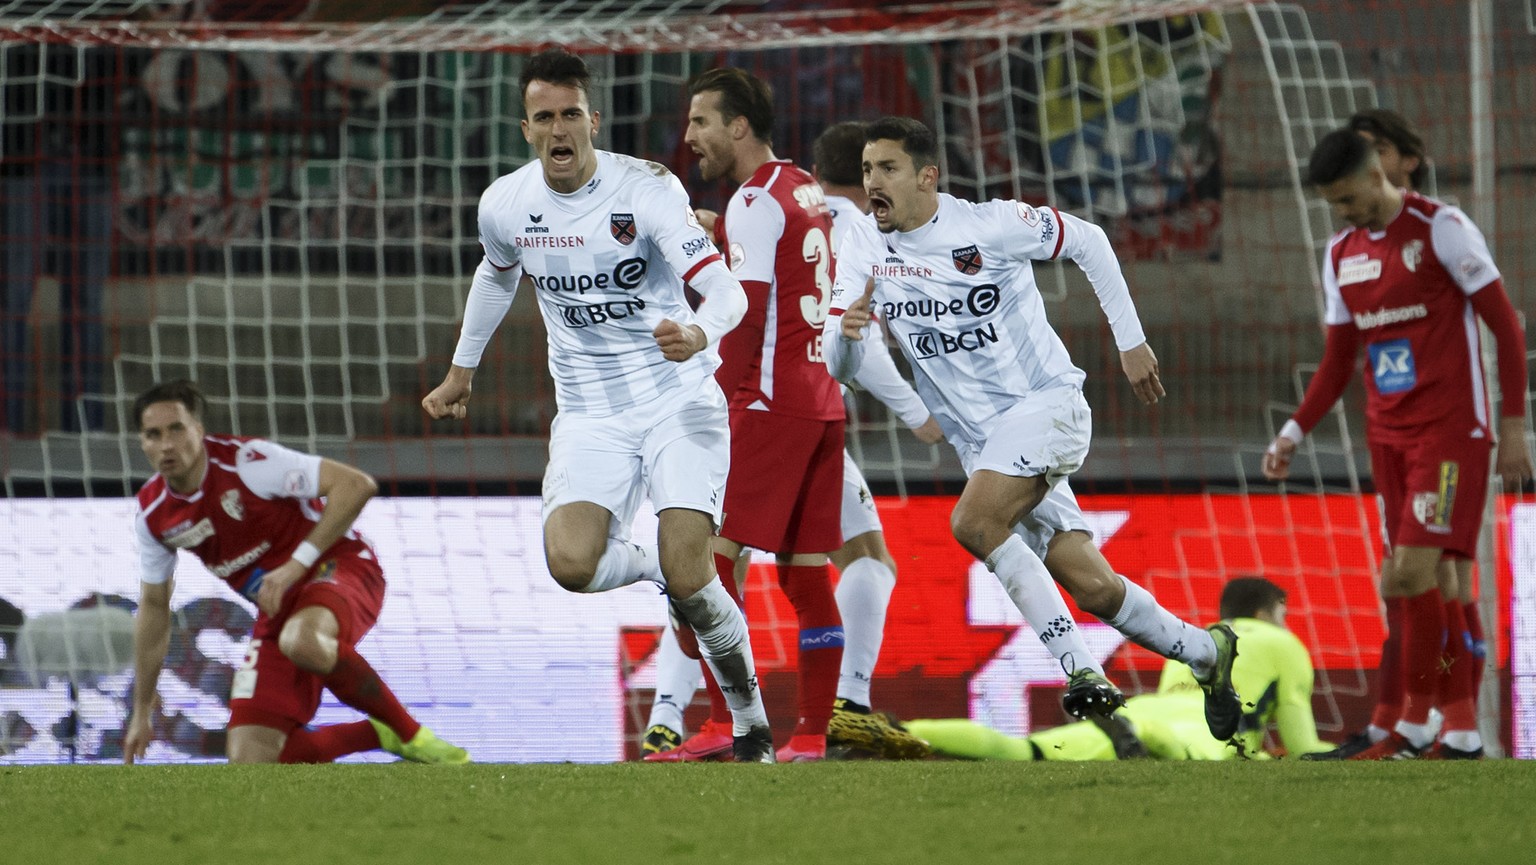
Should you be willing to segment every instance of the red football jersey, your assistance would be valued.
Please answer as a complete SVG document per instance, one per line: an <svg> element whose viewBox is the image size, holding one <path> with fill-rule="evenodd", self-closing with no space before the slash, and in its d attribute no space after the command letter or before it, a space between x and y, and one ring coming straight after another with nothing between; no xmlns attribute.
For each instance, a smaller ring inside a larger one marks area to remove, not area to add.
<svg viewBox="0 0 1536 865"><path fill-rule="evenodd" d="M1349 227L1330 240L1323 268L1327 325L1354 324L1366 346L1367 436L1380 440L1415 440L1424 434L1489 436L1489 407L1480 358L1478 321L1469 297L1501 277L1479 230L1459 208L1409 192L1400 211L1381 232Z"/></svg>
<svg viewBox="0 0 1536 865"><path fill-rule="evenodd" d="M162 584L174 573L176 550L187 550L199 558L209 570L252 601L261 582L252 575L284 565L317 524L324 506L318 494L320 457L291 450L262 439L204 436L208 467L199 489L187 497L171 491L162 475L154 475L137 494L140 508L136 522L142 581ZM370 547L351 530L324 553L326 558L348 554L374 558Z"/></svg>
<svg viewBox="0 0 1536 865"><path fill-rule="evenodd" d="M749 309L743 322L720 341L722 366L717 374L733 409L755 409L815 420L837 420L845 417L839 385L830 375L821 354L820 342L836 268L831 248L832 221L823 190L809 174L787 161L769 161L762 166L734 193L716 230L724 242L729 266L748 291Z"/></svg>

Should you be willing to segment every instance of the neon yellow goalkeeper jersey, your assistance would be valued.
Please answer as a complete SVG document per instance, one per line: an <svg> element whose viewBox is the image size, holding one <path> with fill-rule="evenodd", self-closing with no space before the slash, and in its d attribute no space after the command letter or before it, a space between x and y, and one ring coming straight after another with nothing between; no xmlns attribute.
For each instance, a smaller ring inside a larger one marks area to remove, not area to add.
<svg viewBox="0 0 1536 865"><path fill-rule="evenodd" d="M1229 621L1238 636L1238 655L1233 668L1233 681L1244 708L1244 717L1237 740L1250 757L1261 753L1266 729L1273 722L1288 753L1295 755L1329 749L1318 739L1311 701L1314 672L1307 649L1293 633L1282 627L1253 618L1239 618ZM1202 695L1189 666L1169 660L1164 667L1157 693L1131 702L1183 698L1200 702ZM1235 756L1236 750L1212 739L1204 728L1203 709L1194 713L1200 719L1199 736L1179 736L1198 752L1205 752L1207 743ZM1176 713L1177 704L1169 701L1167 712Z"/></svg>

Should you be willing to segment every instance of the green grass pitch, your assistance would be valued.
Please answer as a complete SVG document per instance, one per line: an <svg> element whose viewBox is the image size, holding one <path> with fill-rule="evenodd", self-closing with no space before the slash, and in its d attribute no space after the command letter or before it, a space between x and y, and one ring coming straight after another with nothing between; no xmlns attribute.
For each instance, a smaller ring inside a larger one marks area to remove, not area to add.
<svg viewBox="0 0 1536 865"><path fill-rule="evenodd" d="M836 763L769 766L703 765L478 765L456 768L391 765L275 766L0 767L0 862L34 865L217 863L502 863L612 865L651 863L886 865L890 863L1073 863L1181 863L1435 863L1453 865L1536 861L1536 764L1513 761L1466 763L1313 764L1285 761L1273 763Z"/></svg>

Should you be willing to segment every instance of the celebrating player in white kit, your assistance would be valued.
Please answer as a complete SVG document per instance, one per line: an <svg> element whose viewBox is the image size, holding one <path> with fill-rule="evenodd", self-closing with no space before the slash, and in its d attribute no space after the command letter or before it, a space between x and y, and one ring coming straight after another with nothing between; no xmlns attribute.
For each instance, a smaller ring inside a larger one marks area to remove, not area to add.
<svg viewBox="0 0 1536 865"><path fill-rule="evenodd" d="M1124 699L1090 653L1043 561L1038 538L1057 528L1084 524L1075 501L1060 482L1081 466L1089 444L1090 412L1080 390L1085 374L1075 366L1047 319L1029 262L1071 257L1087 275L1111 324L1127 375L1141 400L1151 405L1165 392L1113 251L1101 228L1056 210L1006 200L977 205L939 193L936 143L932 131L915 119L886 117L868 127L862 168L875 224L859 223L841 242L836 282L823 339L826 362L836 377L847 382L858 370L864 354L864 332L876 307L913 369L918 391L960 456L969 479L952 515L952 530L958 542L987 565L1069 678L1062 705L1072 716L1109 715ZM1108 622L1140 646L1191 665L1205 690L1207 722L1218 740L1234 736L1243 712L1230 682L1237 637L1220 623L1204 631L1174 617L1137 585L1119 579L1123 601Z"/></svg>
<svg viewBox="0 0 1536 865"><path fill-rule="evenodd" d="M734 756L740 762L773 762L773 743L760 696L744 618L711 568L709 542L717 526L730 458L726 401L712 375L719 358L712 347L742 319L746 296L699 225L680 182L660 165L594 149L600 116L588 106L590 73L582 59L560 49L533 56L522 72L523 132L538 159L490 185L478 209L484 259L476 271L454 360L444 382L422 400L432 418L465 417L475 367L526 273L545 321L559 411L551 427L549 461L543 483L545 552L550 572L561 586L573 592L600 592L648 579L664 585L677 616L692 627L733 714ZM659 513L658 548L629 544L627 528L645 494ZM686 281L706 300L692 312L682 290Z"/></svg>

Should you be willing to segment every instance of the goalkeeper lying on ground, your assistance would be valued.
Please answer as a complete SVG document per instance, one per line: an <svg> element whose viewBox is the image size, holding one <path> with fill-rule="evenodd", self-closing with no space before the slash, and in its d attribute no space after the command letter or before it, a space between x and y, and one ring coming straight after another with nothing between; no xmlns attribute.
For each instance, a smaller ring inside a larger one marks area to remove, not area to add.
<svg viewBox="0 0 1536 865"><path fill-rule="evenodd" d="M1007 735L964 719L920 720L908 722L905 729L928 742L935 754L971 759L1028 760L1107 760L1136 756L1176 760L1214 760L1268 756L1263 749L1266 728L1274 722L1286 751L1292 755L1328 750L1329 746L1319 741L1311 705L1313 668L1305 646L1284 626L1286 595L1277 585L1262 578L1239 578L1227 583L1220 600L1220 615L1237 632L1241 649L1233 670L1233 681L1245 711L1238 734L1229 744L1210 737L1203 714L1203 695L1188 666L1171 660L1165 665L1157 693L1130 698L1125 707L1103 723L1085 721L1040 731L1022 738Z"/></svg>

